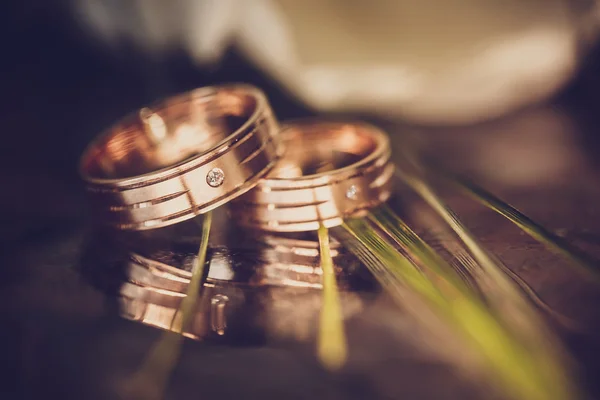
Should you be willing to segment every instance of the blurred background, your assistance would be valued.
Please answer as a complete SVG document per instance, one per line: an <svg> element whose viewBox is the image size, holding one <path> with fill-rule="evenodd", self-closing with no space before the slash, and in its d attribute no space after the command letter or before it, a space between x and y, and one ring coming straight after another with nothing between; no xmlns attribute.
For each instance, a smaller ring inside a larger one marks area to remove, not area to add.
<svg viewBox="0 0 600 400"><path fill-rule="evenodd" d="M122 364L128 348L141 353L157 334L108 316L103 294L87 284L77 271L89 229L88 209L77 169L78 159L88 141L123 115L160 98L200 86L233 81L251 83L265 89L280 120L317 115L359 117L378 124L394 137L412 138L428 154L453 170L472 178L588 252L600 255L599 169L600 77L600 2L593 0L303 0L5 0L0 7L1 62L0 153L2 269L1 287L4 343L3 380L7 398L33 398L41 393L73 398L104 398L85 389L98 384L96 378ZM538 292L549 305L572 318L592 332L600 325L597 290L570 273L563 262L485 210L450 195L449 201L480 239ZM284 368L292 386L280 383L277 390L286 396L298 387L304 387L299 399L315 393L348 398L351 378L324 378L289 355L243 352L241 366L262 365L269 372ZM597 333L566 335L565 341L581 367L583 380L591 393L598 396L600 342ZM245 372L217 366L215 373L239 378ZM273 386L252 386L255 396L271 393ZM224 360L214 355L209 362L218 364ZM206 349L193 348L201 356ZM363 387L354 394L368 393ZM315 386L304 386L312 378Z"/></svg>
<svg viewBox="0 0 600 400"><path fill-rule="evenodd" d="M167 3L159 0L56 0L44 1L5 1L3 16L3 63L7 124L36 123L18 114L33 109L47 122L71 116L59 135L75 135L66 145L75 146L75 155L90 136L87 132L99 131L127 111L167 95L201 85L230 81L244 81L262 86L271 96L276 110L282 119L318 113L363 115L377 120L421 127L457 127L485 122L538 105L574 96L584 101L596 95L598 55L596 43L600 21L600 3L590 0L464 1L430 0L426 2L379 1L195 0L175 0ZM13 137L3 148L8 149L26 139ZM46 103L51 99L64 105L56 111ZM47 134L43 140L63 140ZM50 155L62 159L68 153ZM590 103L583 112L595 107Z"/></svg>

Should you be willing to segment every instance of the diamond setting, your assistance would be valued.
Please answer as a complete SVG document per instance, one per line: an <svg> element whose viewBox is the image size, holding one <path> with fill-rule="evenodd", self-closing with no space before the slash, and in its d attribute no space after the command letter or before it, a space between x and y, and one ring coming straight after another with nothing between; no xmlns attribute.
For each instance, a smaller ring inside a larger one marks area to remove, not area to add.
<svg viewBox="0 0 600 400"><path fill-rule="evenodd" d="M351 200L356 200L358 196L358 189L355 185L351 185L347 190L345 195L346 197L347 198Z"/></svg>
<svg viewBox="0 0 600 400"><path fill-rule="evenodd" d="M214 187L218 187L222 185L224 181L225 177L224 171L219 168L212 168L208 173L206 177L206 181L209 186Z"/></svg>

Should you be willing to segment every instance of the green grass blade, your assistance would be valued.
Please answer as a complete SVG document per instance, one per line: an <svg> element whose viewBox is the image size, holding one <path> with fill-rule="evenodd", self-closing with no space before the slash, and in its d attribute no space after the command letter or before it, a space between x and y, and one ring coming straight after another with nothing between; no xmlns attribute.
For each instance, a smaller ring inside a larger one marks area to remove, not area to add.
<svg viewBox="0 0 600 400"><path fill-rule="evenodd" d="M512 318L513 322L518 320L525 328L521 330L522 334L528 336L528 340L536 346L541 346L543 342L539 340L539 327L544 325L537 313L533 312L529 304L521 295L520 291L506 273L506 267L495 261L494 257L485 250L474 236L460 221L454 213L424 181L412 175L398 171L398 175L416 192L420 195L423 199L449 226L465 245L489 281L493 282L498 299L496 299L499 304L506 304L510 299L511 313L504 313L507 317Z"/></svg>
<svg viewBox="0 0 600 400"><path fill-rule="evenodd" d="M452 243L445 240L440 243L446 250L454 256L457 261L467 272L477 284L480 289L487 294L487 297L495 297L492 301L495 300L502 302L505 306L502 308L506 308L506 296L502 293L498 293L494 296L490 293L498 292L495 282L488 278L486 274L468 252L463 249L458 243ZM551 308L537 293L528 283L497 259L496 263L509 278L515 283L526 298L534 305L562 327L572 331L582 332L583 330L580 324ZM511 312L510 310L505 312Z"/></svg>
<svg viewBox="0 0 600 400"><path fill-rule="evenodd" d="M578 268L582 274L600 283L600 270L598 261L593 259L588 255L575 248L568 242L548 230L524 214L514 207L495 196L491 193L471 182L463 178L458 177L445 172L440 172L440 174L446 181L450 182L479 203L491 209L506 218L532 237L556 252L561 254Z"/></svg>
<svg viewBox="0 0 600 400"><path fill-rule="evenodd" d="M465 343L477 351L490 369L488 376L496 381L497 387L514 399L551 400L573 399L572 392L563 375L563 371L553 358L553 353L541 354L536 351L530 351L528 343L522 343L498 320L475 294L454 287L448 296L446 286L438 287L415 267L412 263L385 240L367 223L361 220L349 220L343 226L356 243L349 243L346 247L360 258L393 297L402 292L398 288L407 288L420 296L465 339ZM423 248L417 249L412 242L406 241L408 248L417 254L423 254ZM386 221L379 221L378 225L386 225ZM375 256L366 257L364 253L371 253ZM437 257L430 255L430 262ZM438 264L435 270L444 268ZM400 297L395 297L400 302L404 300ZM446 283L455 281L447 279Z"/></svg>
<svg viewBox="0 0 600 400"><path fill-rule="evenodd" d="M319 358L324 366L330 370L339 370L344 364L347 357L347 343L344 328L343 316L332 258L330 252L328 229L321 225L318 231L318 236L319 240L322 275L323 294L319 328L318 345L318 352Z"/></svg>
<svg viewBox="0 0 600 400"><path fill-rule="evenodd" d="M448 225L456 235L460 238L475 260L481 267L496 283L502 290L513 295L517 295L518 293L502 269L496 264L491 256L483 247L479 245L478 241L474 236L460 221L454 213L424 181L411 174L406 174L398 170L397 173L403 181L417 193Z"/></svg>
<svg viewBox="0 0 600 400"><path fill-rule="evenodd" d="M204 214L201 240L198 253L192 268L192 276L186 292L186 296L182 301L179 309L171 324L172 331L164 331L157 343L150 351L144 362L125 387L125 398L129 398L149 400L163 400L169 378L179 359L183 338L182 333L187 331L193 319L196 304L201 295L201 291L203 287L204 268L205 264L212 218L212 214L209 212Z"/></svg>
<svg viewBox="0 0 600 400"><path fill-rule="evenodd" d="M374 223L393 238L397 243L405 248L412 248L412 252L425 265L434 272L451 283L464 293L474 290L465 283L465 278L460 278L459 272L441 257L400 218L386 204L373 211L369 218ZM525 281L500 262L496 262L497 266L507 275L536 306L545 312L564 327L574 330L580 329L573 321L550 308ZM448 243L445 240L442 244L455 258L467 275L468 280L476 282L479 288L489 292L496 289L496 285L480 273L476 261L465 251L459 246L448 247ZM502 296L502 304L506 304L506 297L503 291Z"/></svg>
<svg viewBox="0 0 600 400"><path fill-rule="evenodd" d="M383 205L371 212L367 217L370 221L387 234L398 244L415 256L425 266L433 272L438 277L443 279L453 287L459 290L464 294L469 293L471 289L466 284L452 267L422 239L402 220L387 206Z"/></svg>
<svg viewBox="0 0 600 400"><path fill-rule="evenodd" d="M191 273L192 274L185 297L182 301L178 314L181 315L181 319L176 318L172 321L171 328L175 333L182 333L187 331L193 319L194 311L198 298L200 298L203 287L204 268L206 263L206 258L210 233L212 222L212 211L204 214L202 226L201 240L198 253L193 265Z"/></svg>

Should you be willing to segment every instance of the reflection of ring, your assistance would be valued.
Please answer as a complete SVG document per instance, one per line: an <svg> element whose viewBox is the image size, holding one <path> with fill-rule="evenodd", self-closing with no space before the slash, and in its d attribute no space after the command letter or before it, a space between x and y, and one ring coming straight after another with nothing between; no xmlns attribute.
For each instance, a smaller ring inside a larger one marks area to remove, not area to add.
<svg viewBox="0 0 600 400"><path fill-rule="evenodd" d="M247 327L241 324L245 320L256 320L265 325L260 328L270 332L273 328L279 334L289 334L298 329L297 324L285 323L287 317L296 322L320 309L320 295L321 281L322 272L319 263L318 243L311 240L273 236L263 238L251 256L244 251L232 250L228 247L214 249L209 259L210 264L206 269L208 275L197 303L192 325L184 335L195 338L202 338L213 333L223 335L226 330L237 329L247 337ZM186 294L191 276L190 269L196 255L181 249L177 251L160 251L149 256L143 256L139 253L130 252L127 262L127 281L120 286L121 316L165 329L169 329ZM346 257L338 242L333 242L331 253L337 268L340 287L347 299L353 299L357 288L356 284L361 285L359 291L367 293L372 290L371 281L363 281L359 274L359 263L353 258ZM357 303L352 301L345 311L349 315L356 312Z"/></svg>
<svg viewBox="0 0 600 400"><path fill-rule="evenodd" d="M356 215L387 200L391 193L391 186L394 167L390 161L390 147L388 137L375 127L365 124L319 123L306 122L287 126L280 134L280 139L285 148L285 154L272 172L251 191L237 200L238 206L235 211L243 225L271 231L306 231L318 229L320 222L327 227L339 226L344 218Z"/></svg>
<svg viewBox="0 0 600 400"><path fill-rule="evenodd" d="M100 221L120 229L140 230L167 226L206 212L248 191L271 169L277 158L277 146L274 139L278 126L265 96L260 90L250 86L235 85L202 88L167 99L126 118L92 143L82 157L81 170L88 187Z"/></svg>
<svg viewBox="0 0 600 400"><path fill-rule="evenodd" d="M237 251L231 251L226 248L213 249L210 260L206 281L207 285L227 284L235 286L273 286L321 288L321 271L319 261L318 243L313 241L271 237L265 237L263 243L250 253L244 251L243 260L238 260ZM184 253L174 254L171 261L168 253L148 257L139 253L131 252L127 264L127 275L129 281L143 287L185 293L191 278L190 270L196 254L190 252L187 257ZM339 244L333 241L331 251L334 263L343 262ZM343 258L344 271L340 268L337 273L347 276L354 265L353 261ZM341 285L345 284L343 279Z"/></svg>
<svg viewBox="0 0 600 400"><path fill-rule="evenodd" d="M143 287L129 283L124 283L121 288L120 305L122 316L126 318L164 329L171 329L172 324L175 319L185 294L166 290ZM183 332L184 336L198 339L207 335L211 329L218 335L223 335L227 327L227 314L231 314L233 310L240 310L243 306L243 296L239 290L228 290L207 286L198 301L189 331Z"/></svg>

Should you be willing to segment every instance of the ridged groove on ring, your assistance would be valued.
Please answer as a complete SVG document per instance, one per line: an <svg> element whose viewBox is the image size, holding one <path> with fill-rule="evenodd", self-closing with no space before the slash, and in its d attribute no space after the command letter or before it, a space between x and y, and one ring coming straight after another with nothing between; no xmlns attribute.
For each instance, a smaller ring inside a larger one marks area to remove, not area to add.
<svg viewBox="0 0 600 400"><path fill-rule="evenodd" d="M144 200L122 204L118 206L110 206L110 210L115 211L130 209L139 208L139 204L147 203L153 205L169 200L178 196L178 195L188 193L189 189L187 190L177 191L177 192L149 200ZM262 154L267 152L276 150L276 145L273 139L271 138L266 142L258 145L254 148L249 156L245 157L239 165L245 165L250 163ZM95 202L108 201L116 202L120 200L127 201L121 197L108 199L105 200L106 193L102 193L100 197L96 197ZM203 166L198 166L197 168L191 169L179 175L177 178L179 178ZM120 189L109 193L113 194L120 194L130 189ZM249 175L248 180L252 178L255 175ZM177 182L172 179L167 181ZM152 185L150 184L145 186L147 187Z"/></svg>
<svg viewBox="0 0 600 400"><path fill-rule="evenodd" d="M239 148L243 144L252 139L267 122L265 118L261 118L245 129L253 129L248 132L241 131L237 137L230 140L226 143L222 143L217 148L209 150L191 160L183 161L180 165L170 168L171 172L167 174L163 171L148 173L148 178L143 181L129 184L125 183L117 183L113 186L108 186L95 183L90 183L87 187L88 191L95 193L116 193L148 186L175 178L202 167L230 152ZM123 179L123 181L139 180L139 177ZM273 136L269 135L269 138L264 143L273 141ZM150 177L152 175L160 175L154 178Z"/></svg>
<svg viewBox="0 0 600 400"><path fill-rule="evenodd" d="M362 211L370 209L388 200L391 194L387 194L378 200L371 203L366 203L351 209L346 210L345 214L339 214L319 220L312 219L296 220L278 220L256 219L248 218L244 221L254 226L281 226L301 224L317 223L337 219L342 219ZM299 207L289 207L292 208L301 208Z"/></svg>
<svg viewBox="0 0 600 400"><path fill-rule="evenodd" d="M189 191L181 191L171 194L167 195L150 200L125 205L109 206L109 211L121 211L140 208L145 208L162 203L163 203L181 196L186 196Z"/></svg>
<svg viewBox="0 0 600 400"><path fill-rule="evenodd" d="M255 100L251 113L239 128L230 132L228 137L204 153L194 156L175 165L141 175L122 179L102 179L85 177L88 182L88 190L102 223L126 230L144 230L172 224L210 210L237 196L246 192L259 182L273 167L278 157L278 147L277 138L278 124L265 97L260 90L251 87L233 86L225 89L228 95L239 96L239 106L242 111L247 104L242 96ZM190 107L196 107L197 100L205 106L199 112L217 115L228 108L233 115L238 115L237 105L229 105L230 98L224 97L225 103L220 102L219 92L222 86L200 91L199 96L185 94L163 101L159 105L165 119L188 112L180 108L173 113L169 113L172 107L180 107L190 101ZM216 167L225 171L225 183L216 190L206 182L206 174ZM93 161L94 154L88 150L82 161L82 167ZM108 136L95 142L97 146L104 146L102 140L114 140ZM205 105L216 99L216 111ZM119 135L123 133L118 127L108 135Z"/></svg>
<svg viewBox="0 0 600 400"><path fill-rule="evenodd" d="M143 222L119 223L115 222L111 223L120 229L126 230L133 229L148 229L162 224L169 221L180 220L178 219L185 220L188 215L192 214L196 215L200 214L199 210L208 211L217 207L232 194L229 192L222 196L202 205L193 207L171 214L158 218L147 220ZM277 160L274 160L261 172L253 176L235 189L240 193L243 194L252 188L251 185L268 173Z"/></svg>
<svg viewBox="0 0 600 400"><path fill-rule="evenodd" d="M269 194L275 194L278 192L288 192L313 190L325 187L336 187L343 183L346 187L350 181L357 178L364 177L375 172L381 171L368 187L375 190L383 187L392 179L394 168L393 164L389 163L389 158L383 166L371 166L359 173L353 174L344 179L337 179L332 181L333 183L326 185L321 184L317 185L307 185L304 187L289 188L279 187L273 188L269 186L269 189L264 196L269 196ZM267 201L259 201L247 195L240 199L238 203L243 206L250 207L262 207L276 209L287 209L298 208L308 206L318 206L333 200L318 200L310 202L274 204ZM267 185L263 183L258 185L255 190L260 190ZM289 198L294 198L290 194Z"/></svg>
<svg viewBox="0 0 600 400"><path fill-rule="evenodd" d="M257 190L278 191L291 191L303 189L309 189L332 185L343 182L356 177L360 177L368 174L388 163L392 153L388 150L378 158L372 161L372 164L367 164L367 166L363 166L364 170L353 172L348 172L341 174L336 174L332 176L325 176L318 178L304 177L306 178L297 178L292 180L282 179L267 179L256 186Z"/></svg>
<svg viewBox="0 0 600 400"><path fill-rule="evenodd" d="M282 204L264 203L252 202L246 201L248 202L241 202L238 204L243 204L244 206L264 208L275 209L284 209L297 208L314 206L318 206L326 203L328 201L319 201L303 203L293 204Z"/></svg>
<svg viewBox="0 0 600 400"><path fill-rule="evenodd" d="M340 224L344 219L374 207L388 200L391 195L391 189L394 167L390 160L391 152L387 139L380 131L367 125L363 125L365 136L374 133L373 139L376 143L372 153L365 155L365 159L342 169L324 173L293 178L266 178L251 192L235 201L239 206L235 213L242 225L273 231L282 231L291 232L305 229L314 230L322 223L330 227ZM357 188L357 198L348 197L347 191L353 186ZM325 125L324 129L336 129L335 125ZM318 123L316 128L309 126L310 129L318 130ZM302 125L297 129L302 132Z"/></svg>

